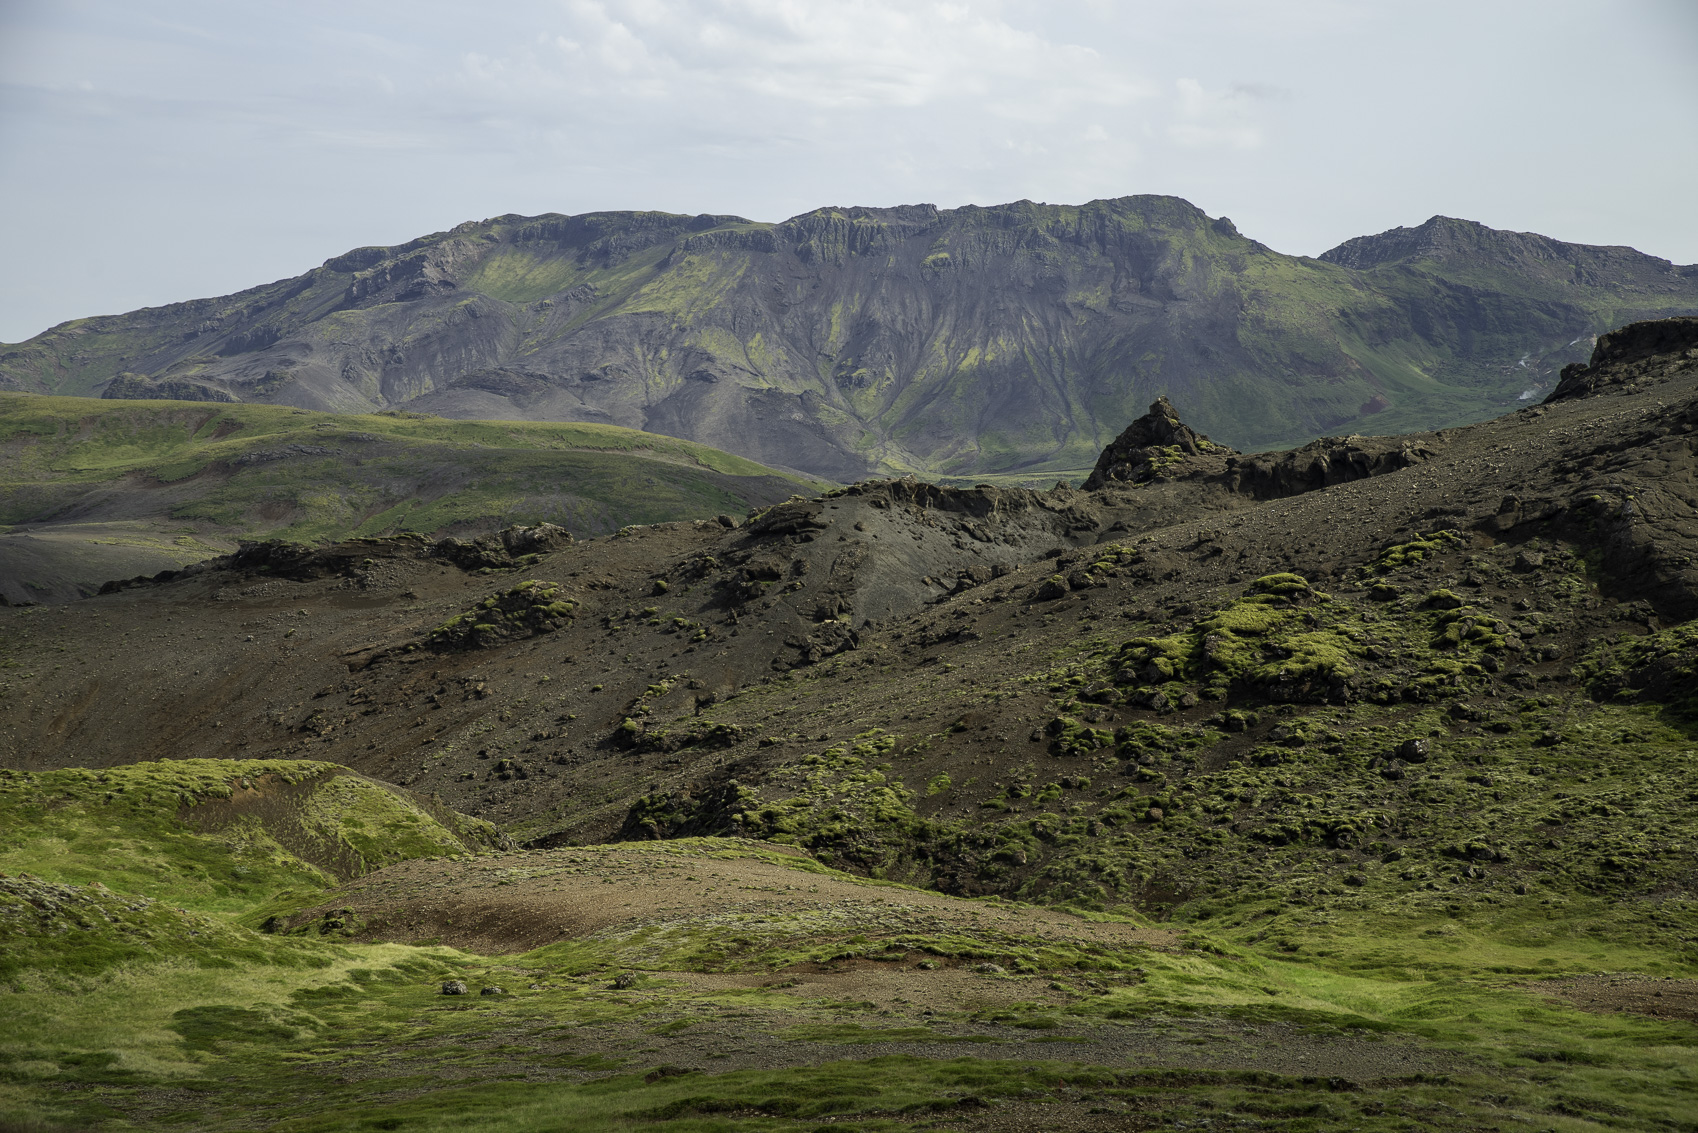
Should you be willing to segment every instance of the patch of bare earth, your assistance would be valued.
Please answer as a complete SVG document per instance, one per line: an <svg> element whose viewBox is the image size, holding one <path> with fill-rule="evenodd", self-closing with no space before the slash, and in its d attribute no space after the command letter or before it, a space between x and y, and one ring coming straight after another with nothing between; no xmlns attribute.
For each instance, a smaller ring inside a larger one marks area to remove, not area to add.
<svg viewBox="0 0 1698 1133"><path fill-rule="evenodd" d="M795 1067L889 1055L1257 1072L1362 1083L1453 1071L1464 1061L1411 1040L1379 1035L1316 1035L1287 1024L1153 1014L1111 1018L1067 1010L1138 984L1137 972L1071 972L1019 975L894 946L883 953L736 971L682 971L656 957L629 988L610 983L613 975L562 977L523 967L501 978L510 991L499 1000L445 1001L441 1009L525 1012L527 1000L576 995L589 984L638 1012L637 1017L554 1030L547 1038L503 1031L499 1043L537 1046L534 1053L552 1067L567 1055L595 1054L620 1060L623 1072L649 1067L708 1072ZM885 933L969 937L993 948L998 940L1140 949L1178 949L1176 933L1128 923L1093 922L1062 911L963 898L808 871L810 860L787 848L747 843L768 858L719 856L712 847L667 841L529 851L455 861L401 862L348 885L329 903L291 918L290 927L307 930L326 915L358 925L363 940L435 941L496 957L577 937L640 943L671 932L775 933L780 947L861 934L874 945ZM1064 1104L995 1102L968 1122L974 1128L1124 1129L1129 1111L1115 1101L1115 1119L1061 1099ZM600 1073L555 1068L535 1074L575 1080Z"/></svg>
<svg viewBox="0 0 1698 1133"><path fill-rule="evenodd" d="M1542 982L1532 986L1542 994L1571 1004L1587 1011L1636 1014L1659 1018L1698 1022L1698 979L1658 978L1621 974L1578 977Z"/></svg>
<svg viewBox="0 0 1698 1133"><path fill-rule="evenodd" d="M331 901L291 918L289 928L303 927L328 912L351 909L362 939L441 943L486 955L505 955L575 938L654 926L683 925L709 918L800 918L830 935L860 932L947 933L1117 947L1174 947L1178 937L1170 931L1127 923L1097 923L1057 910L957 898L933 892L817 873L758 858L723 858L684 843L660 842L528 851L454 861L422 860L399 863L346 885ZM751 848L791 855L789 848L751 843Z"/></svg>

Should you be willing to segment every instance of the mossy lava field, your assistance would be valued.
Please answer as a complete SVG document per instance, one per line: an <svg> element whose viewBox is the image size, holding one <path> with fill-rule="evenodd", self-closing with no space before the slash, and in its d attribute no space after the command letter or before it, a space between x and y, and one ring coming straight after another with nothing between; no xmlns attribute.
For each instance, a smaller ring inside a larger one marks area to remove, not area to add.
<svg viewBox="0 0 1698 1133"><path fill-rule="evenodd" d="M1293 451L1243 455L1194 432L1164 399L1106 449L1086 484L1043 491L870 480L738 514L637 526L589 539L545 523L474 539L372 538L314 545L269 542L60 605L0 607L0 1129L333 1131L1482 1130L1698 1130L1698 319L1663 319L1612 331L1544 402L1474 426L1405 436L1329 438Z"/></svg>

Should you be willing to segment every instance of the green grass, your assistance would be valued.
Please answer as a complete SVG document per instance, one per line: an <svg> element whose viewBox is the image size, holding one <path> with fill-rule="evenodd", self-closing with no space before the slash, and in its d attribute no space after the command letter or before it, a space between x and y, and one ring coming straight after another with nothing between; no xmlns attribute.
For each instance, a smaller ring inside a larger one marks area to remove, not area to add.
<svg viewBox="0 0 1698 1133"><path fill-rule="evenodd" d="M297 760L170 760L94 770L72 768L38 773L0 770L0 873L31 875L51 883L78 887L101 883L114 892L133 893L200 913L233 916L253 910L284 893L304 897L321 893L339 881L407 858L449 856L492 844L496 836L488 822L453 815L453 828L401 795L353 775L337 765ZM281 800L276 806L233 809L230 805L263 793Z"/></svg>
<svg viewBox="0 0 1698 1133"><path fill-rule="evenodd" d="M826 1118L855 1119L857 1128L897 1128L921 1115L971 1114L980 1102L1063 1100L1157 1112L1170 1122L1226 1112L1292 1119L1305 1129L1406 1129L1422 1115L1487 1124L1507 1118L1575 1130L1602 1116L1617 1128L1686 1128L1698 1080L1698 1027L1629 1017L1596 1016L1554 1005L1502 974L1371 976L1336 971L1324 962L1269 958L1235 948L1140 954L1139 979L1085 994L1086 971L1058 976L1080 992L1061 1008L1018 1002L992 1010L943 1012L926 1028L883 1023L871 1005L797 1000L783 983L733 994L691 992L673 981L644 980L623 993L606 984L615 964L560 963L550 950L493 961L435 949L316 943L317 965L240 960L209 970L161 963L7 995L16 1023L0 1046L0 1111L86 1121L121 1115L150 1129L188 1122L199 1128L506 1130L666 1128L813 1129ZM1082 1026L1150 1028L1204 1046L1232 1041L1237 1028L1279 1027L1342 1040L1409 1043L1457 1061L1449 1074L1413 1074L1345 1088L1318 1066L1313 1076L969 1057L972 1044L1069 1033ZM738 1026L777 1040L865 1050L886 1043L955 1041L964 1056L939 1060L879 1054L782 1070L657 1074L655 1055L607 1048L603 1036L628 1023L654 1035ZM507 997L459 1003L434 994L446 977L507 986Z"/></svg>
<svg viewBox="0 0 1698 1133"><path fill-rule="evenodd" d="M1688 1129L1698 1077L1698 1026L1621 1016L1591 1015L1545 1001L1535 985L1539 976L1597 969L1679 972L1652 944L1634 947L1586 934L1583 919L1609 915L1601 900L1564 925L1511 916L1344 915L1254 943L1224 916L1190 921L1179 949L1131 948L1090 956L1043 941L976 932L955 941L925 940L862 916L775 925L762 947L732 918L705 916L667 942L649 934L603 934L513 957L483 958L441 948L356 944L331 936L266 937L241 927L240 895L254 901L279 878L258 878L220 895L141 868L120 877L136 894L87 889L84 916L110 908L118 921L99 930L52 931L58 952L5 950L13 969L0 994L13 1023L0 1042L0 1116L86 1123L121 1119L141 1128L520 1130L813 1130L828 1121L896 1131L923 1117L973 1116L982 1105L1070 1103L1172 1123L1235 1113L1299 1130L1402 1129L1433 1121L1485 1126L1507 1120L1578 1132L1597 1120L1616 1128ZM874 1004L799 999L792 980L720 991L692 989L666 972L765 968L915 952L955 962L993 954L1010 974L979 977L996 984L1063 989L1063 1004L1020 998L999 1007L944 1009L923 1025L889 1021ZM1455 1069L1342 1086L1319 1065L1313 1075L1104 1065L1068 1060L1065 1050L1093 1027L1130 1027L1213 1050L1241 1033L1290 1033L1364 1043L1409 1042ZM820 1044L822 1061L792 1069L676 1073L619 1035L681 1036L729 1027L763 1042ZM738 842L701 839L618 849L673 860L748 857L849 881L815 862ZM133 784L148 813L173 812L183 798L219 797L225 769L206 765ZM22 822L8 813L8 862L54 867L67 826ZM62 772L33 796L61 800L60 811L106 805L94 772ZM1057 1040L1052 1059L970 1057L970 1051L1036 1038ZM152 934L151 950L100 962L102 937L132 929ZM436 994L445 978L508 988L506 996L455 1001ZM963 1056L927 1059L879 1052L884 1043L949 1042ZM138 899L150 892L221 909L211 916ZM197 873L212 851L180 842L184 874ZM609 984L614 972L648 972L623 991ZM253 861L251 849L226 849L230 861Z"/></svg>
<svg viewBox="0 0 1698 1133"><path fill-rule="evenodd" d="M609 426L567 423L476 422L390 415L338 416L272 406L105 401L0 393L0 524L44 523L89 494L130 481L181 485L154 520L205 532L271 536L301 541L413 531L430 534L481 526L552 521L584 534L602 534L628 525L743 511L815 485L771 472L750 461L691 442Z"/></svg>

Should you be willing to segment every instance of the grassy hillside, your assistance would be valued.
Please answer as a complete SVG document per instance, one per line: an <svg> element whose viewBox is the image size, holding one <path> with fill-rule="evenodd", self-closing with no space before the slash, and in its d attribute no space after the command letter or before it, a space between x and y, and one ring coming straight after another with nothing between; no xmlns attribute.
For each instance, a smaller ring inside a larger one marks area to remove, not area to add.
<svg viewBox="0 0 1698 1133"><path fill-rule="evenodd" d="M1698 319L1613 334L1557 400L1445 437L1402 438L1403 466L1372 472L1375 447L1338 447L1363 474L1260 499L1222 484L1218 454L1161 443L1122 451L1163 473L1092 492L947 491L912 481L861 484L768 507L741 526L666 523L493 563L440 557L402 571L401 540L345 549L359 571L268 570L258 558L57 608L0 609L0 1078L0 1122L39 1128L796 1133L935 1130L1505 1131L1693 1133L1698 1112L1698 572ZM1322 462L1322 446L1255 479ZM159 763L140 753L247 755Z"/></svg>
<svg viewBox="0 0 1698 1133"><path fill-rule="evenodd" d="M0 1117L81 1127L339 1130L634 1130L805 1131L842 1127L898 1133L919 1123L939 1127L1159 1128L1232 1121L1233 1127L1325 1131L1495 1127L1507 1121L1559 1130L1689 1128L1698 1027L1679 1019L1593 1015L1569 1002L1576 974L1644 960L1599 941L1583 951L1545 944L1538 965L1523 964L1524 943L1463 916L1402 924L1397 963L1366 968L1350 953L1232 942L1200 925L1163 936L1110 916L1074 918L1005 901L955 901L846 875L745 840L708 839L413 862L416 897L390 911L422 910L445 897L472 902L511 888L640 910L616 927L530 950L488 956L434 943L364 943L362 894L331 893L279 935L251 931L263 909L198 911L179 882L124 875L120 890L52 866L51 830L34 840L13 837L0 862L27 861L41 876L0 879L0 923L8 948L0 995L14 1021L0 1045ZM688 913L658 909L642 895L676 880L719 891L736 911ZM174 864L185 874L238 871L256 857L237 848L221 863L200 849ZM750 894L822 895L819 912L783 914L778 898L751 912ZM161 815L136 830L121 816L108 836L146 841ZM1344 920L1334 931L1370 939L1386 926ZM111 939L146 941L120 956ZM470 999L440 994L457 979Z"/></svg>
<svg viewBox="0 0 1698 1133"><path fill-rule="evenodd" d="M0 526L0 579L10 576L9 601L62 599L111 579L175 567L227 550L237 538L271 537L305 542L410 531L432 534L479 532L516 523L554 522L581 535L604 534L630 524L712 516L781 500L807 483L692 442L603 425L455 421L410 414L330 415L278 406L151 401L131 402L0 394Z"/></svg>

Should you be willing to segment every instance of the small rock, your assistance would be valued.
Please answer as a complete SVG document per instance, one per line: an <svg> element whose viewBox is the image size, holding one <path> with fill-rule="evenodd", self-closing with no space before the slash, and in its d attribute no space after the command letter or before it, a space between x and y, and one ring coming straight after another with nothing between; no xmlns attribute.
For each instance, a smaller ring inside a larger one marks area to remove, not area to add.
<svg viewBox="0 0 1698 1133"><path fill-rule="evenodd" d="M636 975L631 972L621 972L613 979L612 986L617 989L628 989L636 985L637 979Z"/></svg>
<svg viewBox="0 0 1698 1133"><path fill-rule="evenodd" d="M1517 571L1526 572L1537 570L1545 566L1546 558L1543 553L1534 551L1522 551L1515 560L1514 567Z"/></svg>
<svg viewBox="0 0 1698 1133"><path fill-rule="evenodd" d="M1345 885L1353 887L1361 887L1366 884L1366 880L1362 875L1353 874L1346 876L1343 880Z"/></svg>
<svg viewBox="0 0 1698 1133"><path fill-rule="evenodd" d="M1164 817L1164 811L1160 808L1152 807L1147 811L1146 816L1148 821L1154 823L1162 821Z"/></svg>
<svg viewBox="0 0 1698 1133"><path fill-rule="evenodd" d="M445 995L464 995L469 993L468 985L464 982L459 980L451 980L443 983L440 994Z"/></svg>
<svg viewBox="0 0 1698 1133"><path fill-rule="evenodd" d="M973 965L970 970L976 973L990 975L1001 975L1006 974L1006 969L1000 965L989 962L985 962L979 964Z"/></svg>
<svg viewBox="0 0 1698 1133"><path fill-rule="evenodd" d="M506 994L505 989L495 985L490 985L481 988L479 995L484 996L498 996Z"/></svg>
<svg viewBox="0 0 1698 1133"><path fill-rule="evenodd" d="M1417 763L1425 762L1431 754L1431 748L1428 739L1415 737L1404 741L1397 750L1398 756L1408 762Z"/></svg>

